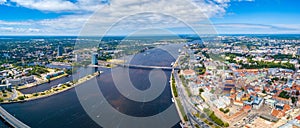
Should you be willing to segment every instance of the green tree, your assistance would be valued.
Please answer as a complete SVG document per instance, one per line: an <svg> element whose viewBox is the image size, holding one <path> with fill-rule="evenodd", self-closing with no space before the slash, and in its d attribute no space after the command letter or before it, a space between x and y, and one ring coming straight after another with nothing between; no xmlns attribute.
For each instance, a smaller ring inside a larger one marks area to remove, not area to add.
<svg viewBox="0 0 300 128"><path fill-rule="evenodd" d="M226 113L227 113L231 110L227 109L223 112Z"/></svg>
<svg viewBox="0 0 300 128"><path fill-rule="evenodd" d="M222 112L224 112L224 109L222 108L218 109Z"/></svg>
<svg viewBox="0 0 300 128"><path fill-rule="evenodd" d="M25 97L23 96L19 96L18 99L21 100L25 100Z"/></svg>
<svg viewBox="0 0 300 128"><path fill-rule="evenodd" d="M200 95L203 91L204 93L204 89L202 88L200 88L199 91Z"/></svg>
<svg viewBox="0 0 300 128"><path fill-rule="evenodd" d="M229 123L225 123L224 126L225 127L229 127Z"/></svg>
<svg viewBox="0 0 300 128"><path fill-rule="evenodd" d="M297 98L295 97L291 97L292 101L292 103L295 103L297 100Z"/></svg>

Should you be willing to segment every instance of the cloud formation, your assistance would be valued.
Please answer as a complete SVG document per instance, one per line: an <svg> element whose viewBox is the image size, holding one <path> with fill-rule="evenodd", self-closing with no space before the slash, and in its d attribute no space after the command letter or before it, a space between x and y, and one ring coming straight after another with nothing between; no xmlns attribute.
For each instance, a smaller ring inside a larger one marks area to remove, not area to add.
<svg viewBox="0 0 300 128"><path fill-rule="evenodd" d="M4 0L0 0L0 5L6 3L8 1Z"/></svg>
<svg viewBox="0 0 300 128"><path fill-rule="evenodd" d="M43 11L52 12L76 12L89 11L93 11L103 4L103 0L78 0L75 2L70 1L66 0L9 0L11 1L4 0L0 0L0 4L7 4L12 6L13 5L21 7Z"/></svg>
<svg viewBox="0 0 300 128"><path fill-rule="evenodd" d="M25 34L34 35L38 34L47 35L78 35L86 24L86 23L93 24L95 27L90 28L89 32L94 33L100 30L104 30L118 20L118 22L115 26L116 30L120 33L127 31L152 27L157 27L170 29L175 28L179 28L184 29L185 24L181 20L192 24L195 26L201 26L201 21L208 21L209 18L216 17L221 17L225 15L227 9L232 1L236 2L247 1L255 1L253 0L171 0L111 0L113 1L105 0L78 0L74 1L64 0L0 0L0 4L12 6L18 6L41 11L47 13L55 13L62 14L59 18L49 19L17 21L8 21L0 20L0 34L4 35L19 34ZM292 28L284 25L265 25L245 24L239 23L241 24L216 24L215 26L220 33L223 33L230 29L241 30L246 33L248 31L246 30L259 29L266 31L271 30L282 30L286 31L299 32L299 29L290 29ZM148 12L152 10L155 10L172 14L171 16L163 14L148 13L142 14L134 14L137 12ZM63 14L64 12L68 12L71 14ZM198 6L195 9L193 5ZM91 20L90 16L94 16ZM94 14L95 10L98 13ZM182 19L175 19L178 17Z"/></svg>
<svg viewBox="0 0 300 128"><path fill-rule="evenodd" d="M221 24L214 24L219 33L226 34L299 34L300 30L300 24L288 24L290 25L282 24L272 24L268 25L260 24L239 23L228 23L224 24L220 23Z"/></svg>
<svg viewBox="0 0 300 128"><path fill-rule="evenodd" d="M42 11L59 13L62 12L74 12L70 15L64 15L55 19L45 19L34 21L24 21L16 22L0 21L0 27L5 28L15 27L16 29L11 31L11 33L27 29L36 29L40 30L39 33L49 34L60 33L67 33L78 34L88 19L91 22L89 18L93 13L96 10L101 13L98 19L94 19L98 26L111 25L115 21L120 19L127 15L133 14L136 12L144 12L154 10L163 10L169 14L175 13L179 15L184 19L195 23L208 18L216 16L221 16L226 13L225 8L228 8L228 0L219 1L209 0L192 0L194 1L176 0L172 1L166 0L116 0L112 1L96 0L78 0L74 2L63 0L10 0L4 4L9 4ZM174 21L174 18L164 17L161 15L153 15L155 14L144 15L140 14L127 19L127 22L122 22L118 25L124 24L119 27L125 29L124 23L128 28L135 28L145 26L149 23L153 26L158 25L156 26L165 27L162 25L168 25L168 27L174 26L178 26L178 21ZM200 8L194 9L189 8L192 4ZM5 33L8 33L10 29L6 29ZM33 32L28 34L34 34L34 30ZM201 14L198 13L200 9Z"/></svg>

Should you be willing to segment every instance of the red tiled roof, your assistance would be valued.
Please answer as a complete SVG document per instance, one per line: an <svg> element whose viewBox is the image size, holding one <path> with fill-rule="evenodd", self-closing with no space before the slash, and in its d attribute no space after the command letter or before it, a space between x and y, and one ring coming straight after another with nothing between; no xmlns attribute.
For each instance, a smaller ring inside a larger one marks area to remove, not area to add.
<svg viewBox="0 0 300 128"><path fill-rule="evenodd" d="M298 120L300 120L300 115L295 118Z"/></svg>
<svg viewBox="0 0 300 128"><path fill-rule="evenodd" d="M195 73L195 71L193 70L184 70L183 73L185 75L194 75Z"/></svg>
<svg viewBox="0 0 300 128"><path fill-rule="evenodd" d="M274 99L282 101L290 101L290 99L287 99L276 96L273 96Z"/></svg>
<svg viewBox="0 0 300 128"><path fill-rule="evenodd" d="M284 90L288 91L292 90L290 88L285 88Z"/></svg>
<svg viewBox="0 0 300 128"><path fill-rule="evenodd" d="M279 110L273 109L272 114L271 115L279 118L283 117L285 114L285 113Z"/></svg>
<svg viewBox="0 0 300 128"><path fill-rule="evenodd" d="M251 110L252 107L249 105L247 105L243 107L244 112L245 111L247 111Z"/></svg>
<svg viewBox="0 0 300 128"><path fill-rule="evenodd" d="M287 104L285 104L283 109L284 111L285 112L291 109L291 106Z"/></svg>

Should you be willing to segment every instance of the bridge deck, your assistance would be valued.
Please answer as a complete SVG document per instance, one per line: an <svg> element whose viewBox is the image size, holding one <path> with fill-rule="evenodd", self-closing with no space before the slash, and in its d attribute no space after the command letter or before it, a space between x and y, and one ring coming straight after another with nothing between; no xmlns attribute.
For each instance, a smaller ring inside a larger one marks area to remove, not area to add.
<svg viewBox="0 0 300 128"><path fill-rule="evenodd" d="M6 111L5 109L0 106L0 114L1 118L2 118L13 127L16 128L30 128L30 127L19 120Z"/></svg>
<svg viewBox="0 0 300 128"><path fill-rule="evenodd" d="M129 64L131 65L127 64L123 65L125 64L116 64L114 65L120 66L132 68L136 68L149 69L155 69L170 70L175 69L177 68L170 67L158 66L154 66L140 65L135 65Z"/></svg>

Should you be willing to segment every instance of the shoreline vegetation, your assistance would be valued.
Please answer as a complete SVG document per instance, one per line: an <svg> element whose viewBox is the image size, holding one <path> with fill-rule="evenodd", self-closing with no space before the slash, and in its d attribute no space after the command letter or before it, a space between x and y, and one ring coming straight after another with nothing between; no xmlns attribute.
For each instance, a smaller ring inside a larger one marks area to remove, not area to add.
<svg viewBox="0 0 300 128"><path fill-rule="evenodd" d="M176 83L174 75L174 70L173 70L170 77L170 87L172 95L172 103L173 101L177 110L177 112L179 116L182 123L185 124L188 120L188 119L184 111L184 109L180 100L178 96L177 88L176 87ZM177 58L173 66L174 68L178 63L179 58Z"/></svg>
<svg viewBox="0 0 300 128"><path fill-rule="evenodd" d="M17 90L21 90L30 88L41 85L42 84L49 82L48 80L43 80L39 81L39 82L26 85L23 86L19 86L18 85ZM56 77L51 78L50 81L52 81L65 77L66 77L70 74L65 73Z"/></svg>
<svg viewBox="0 0 300 128"><path fill-rule="evenodd" d="M44 92L40 92L29 94L24 94L19 91L17 91L18 95L14 100L10 101L6 100L1 102L1 104L6 104L19 103L36 100L49 97L54 95L62 93L71 89L82 84L83 83L90 80L103 73L102 70L101 72L97 72L86 76L78 80L71 82L63 84L59 86L60 85L55 86L52 88L48 90L42 91Z"/></svg>
<svg viewBox="0 0 300 128"><path fill-rule="evenodd" d="M185 123L187 120L186 121L185 116L183 108L179 99L178 98L177 89L175 83L175 81L173 73L172 74L170 79L171 81L170 83L172 95L172 100L175 104L177 111L178 114L182 123Z"/></svg>

